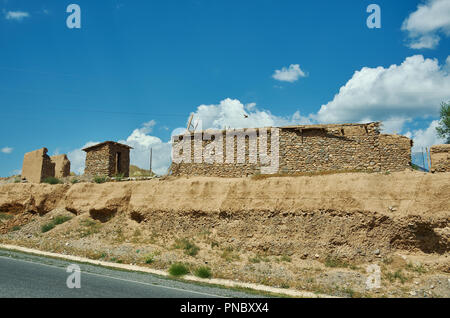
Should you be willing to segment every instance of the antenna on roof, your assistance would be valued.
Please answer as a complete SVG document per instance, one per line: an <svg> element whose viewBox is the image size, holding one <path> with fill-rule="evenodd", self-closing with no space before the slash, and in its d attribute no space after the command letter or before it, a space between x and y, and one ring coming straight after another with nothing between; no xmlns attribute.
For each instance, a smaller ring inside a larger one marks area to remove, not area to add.
<svg viewBox="0 0 450 318"><path fill-rule="evenodd" d="M192 122L194 114L192 113L190 116L187 127L187 131L192 132L190 129L192 125L193 128ZM195 129L197 127L194 127L194 131Z"/></svg>

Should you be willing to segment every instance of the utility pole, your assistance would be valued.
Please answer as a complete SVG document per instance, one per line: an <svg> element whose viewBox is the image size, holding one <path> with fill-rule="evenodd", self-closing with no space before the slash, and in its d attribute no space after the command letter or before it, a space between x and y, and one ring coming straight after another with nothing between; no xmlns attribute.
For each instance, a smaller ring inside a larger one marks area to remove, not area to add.
<svg viewBox="0 0 450 318"><path fill-rule="evenodd" d="M423 163L423 167L425 170L425 165L424 150L422 146L422 157L423 161L422 159Z"/></svg>
<svg viewBox="0 0 450 318"><path fill-rule="evenodd" d="M152 174L152 148L150 148L150 177Z"/></svg>

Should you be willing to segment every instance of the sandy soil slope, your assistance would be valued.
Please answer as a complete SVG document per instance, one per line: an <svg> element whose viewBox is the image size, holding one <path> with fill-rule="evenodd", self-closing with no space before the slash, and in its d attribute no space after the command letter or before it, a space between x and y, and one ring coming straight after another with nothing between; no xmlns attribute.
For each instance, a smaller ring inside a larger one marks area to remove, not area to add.
<svg viewBox="0 0 450 318"><path fill-rule="evenodd" d="M117 182L101 184L83 183L72 185L51 185L9 184L0 186L0 212L13 217L0 219L0 241L55 251L131 263L151 263L152 267L165 269L175 262L184 262L193 268L205 264L211 268L214 276L341 295L434 296L450 297L450 226L450 174L429 174L417 172L374 174L355 173L305 177L277 177L260 179L171 178L138 182ZM366 290L367 274L365 269L368 264L377 264L382 267L383 288L379 290ZM66 215L73 218L44 233L41 227L60 215Z"/></svg>

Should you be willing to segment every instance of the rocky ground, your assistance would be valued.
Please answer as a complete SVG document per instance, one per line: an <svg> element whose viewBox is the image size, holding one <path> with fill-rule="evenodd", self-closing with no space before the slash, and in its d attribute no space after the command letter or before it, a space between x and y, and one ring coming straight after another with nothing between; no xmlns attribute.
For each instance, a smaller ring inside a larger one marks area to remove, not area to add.
<svg viewBox="0 0 450 318"><path fill-rule="evenodd" d="M384 175L351 174L343 176L276 178L264 180L238 179L213 180L209 178L173 179L101 184L49 185L11 184L0 187L0 242L121 263L129 263L167 270L172 263L185 263L192 271L201 266L209 267L214 277L225 278L346 297L450 297L450 246L449 209L450 179L448 174L435 175L415 173ZM372 288L367 279L376 277L371 270L375 264L380 270L380 288ZM335 187L323 187L332 181Z"/></svg>

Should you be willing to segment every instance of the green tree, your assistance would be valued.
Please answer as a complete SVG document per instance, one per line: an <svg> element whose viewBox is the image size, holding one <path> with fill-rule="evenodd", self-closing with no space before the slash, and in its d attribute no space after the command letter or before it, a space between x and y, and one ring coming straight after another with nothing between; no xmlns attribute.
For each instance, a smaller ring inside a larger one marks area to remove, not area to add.
<svg viewBox="0 0 450 318"><path fill-rule="evenodd" d="M444 101L441 105L440 116L439 126L437 127L436 128L438 135L442 138L446 139L446 143L450 145L450 102L445 103Z"/></svg>

